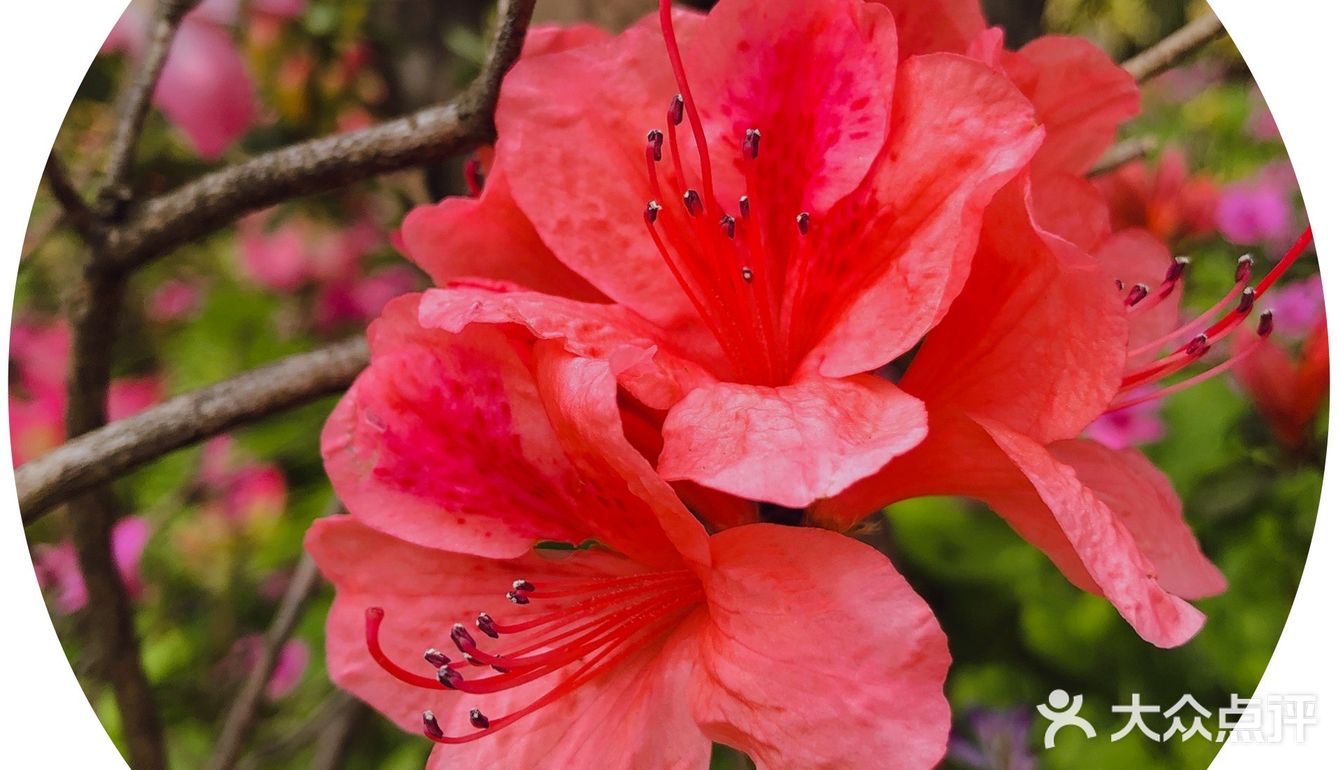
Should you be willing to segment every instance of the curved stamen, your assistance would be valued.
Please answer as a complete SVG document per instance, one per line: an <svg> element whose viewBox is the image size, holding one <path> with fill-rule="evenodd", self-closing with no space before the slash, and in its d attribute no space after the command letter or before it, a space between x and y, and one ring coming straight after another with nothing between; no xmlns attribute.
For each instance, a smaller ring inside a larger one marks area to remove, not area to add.
<svg viewBox="0 0 1338 770"><path fill-rule="evenodd" d="M682 104L692 131L698 151L701 168L702 185L708 206L714 208L716 204L710 160L704 128L693 99L672 22L672 5L670 0L660 0L659 17L661 28L672 69L680 90Z"/></svg>

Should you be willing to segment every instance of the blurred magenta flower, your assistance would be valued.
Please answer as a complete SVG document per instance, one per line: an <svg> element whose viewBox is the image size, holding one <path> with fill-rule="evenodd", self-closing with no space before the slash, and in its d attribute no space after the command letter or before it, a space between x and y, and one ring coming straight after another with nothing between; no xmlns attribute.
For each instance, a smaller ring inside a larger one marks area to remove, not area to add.
<svg viewBox="0 0 1338 770"><path fill-rule="evenodd" d="M232 30L238 25L241 0L206 0L183 20L154 94L154 103L173 124L180 128L200 155L207 159L217 158L251 127L256 116L254 87L245 62L233 39ZM137 60L145 55L153 19L152 5L135 1L127 9L103 45L103 52L124 52ZM305 0L256 0L247 4L248 12L283 18L292 18L305 10Z"/></svg>
<svg viewBox="0 0 1338 770"><path fill-rule="evenodd" d="M495 159L481 197L418 208L406 218L402 234L409 254L440 283L463 275L514 282L588 299L603 294L617 304L587 302L478 281L428 292L423 305L424 321L451 331L472 323L521 324L584 355L615 361L621 382L662 437L658 469L667 478L786 507L802 507L838 492L920 442L925 432L924 407L890 382L869 374L913 347L961 289L987 201L1036 153L1042 138L1034 107L996 67L955 55L898 58L898 29L886 7L848 0L815 3L724 1L706 16L680 11L671 29L665 3L659 33L647 23L614 38L520 61L502 88ZM1058 160L1077 150L1057 141L1053 146Z"/></svg>
<svg viewBox="0 0 1338 770"><path fill-rule="evenodd" d="M70 333L63 321L48 324L31 320L16 320L11 331L10 351L12 371L9 401L11 445L14 467L56 448L65 438L66 379L70 353ZM108 390L108 419L115 420L135 414L160 400L162 396L161 382L156 376L116 379Z"/></svg>
<svg viewBox="0 0 1338 770"><path fill-rule="evenodd" d="M1215 211L1219 194L1215 183L1207 177L1191 176L1184 153L1176 148L1167 148L1156 161L1137 161L1129 163L1097 180L1096 184L1108 202L1113 229L1139 228L1147 230L1160 241L1174 244L1184 239L1204 236L1213 232Z"/></svg>
<svg viewBox="0 0 1338 770"><path fill-rule="evenodd" d="M279 700L291 693L299 685L309 663L310 651L306 643L299 639L290 639L281 646L273 669L265 688L266 697L273 701ZM239 675L257 666L264 649L264 637L259 634L251 634L237 640L231 653L231 663L235 663Z"/></svg>
<svg viewBox="0 0 1338 770"><path fill-rule="evenodd" d="M1297 225L1293 207L1296 184L1289 165L1281 163L1264 168L1252 179L1231 184L1223 188L1216 210L1216 221L1218 229L1225 238L1235 244L1275 246L1293 237Z"/></svg>
<svg viewBox="0 0 1338 770"><path fill-rule="evenodd" d="M1317 322L1325 316L1323 289L1320 274L1282 285L1271 294L1269 304L1273 312L1275 332L1280 339L1295 341L1303 338L1312 333Z"/></svg>
<svg viewBox="0 0 1338 770"><path fill-rule="evenodd" d="M1029 748L1032 719L1029 708L1019 707L1012 709L979 709L968 714L964 730L950 741L949 758L974 770L1035 770L1038 760Z"/></svg>
<svg viewBox="0 0 1338 770"><path fill-rule="evenodd" d="M1096 419L1084 432L1087 437L1111 449L1119 450L1151 443L1158 441L1165 435L1166 425L1161 416L1161 403L1154 400L1128 407L1107 412Z"/></svg>
<svg viewBox="0 0 1338 770"><path fill-rule="evenodd" d="M286 509L288 487L284 476L277 466L256 460L241 452L232 437L224 435L210 440L205 446L200 469L199 479L207 496L206 510L216 512L233 525L246 527L279 518Z"/></svg>
<svg viewBox="0 0 1338 770"><path fill-rule="evenodd" d="M753 756L760 767L872 767L929 770L945 751L950 714L942 689L949 661L945 639L930 611L879 552L851 538L819 529L753 524L710 535L626 438L615 398L618 384L609 363L575 356L551 341L530 345L491 326L474 326L455 336L419 324L419 295L392 302L369 332L373 361L340 402L321 437L327 472L350 514L315 521L306 546L337 591L327 622L327 660L331 678L408 729L417 729L439 744L428 767L707 768L712 740L725 741ZM601 545L560 550L534 547L539 540L578 544L590 540ZM834 631L841 637L839 655L813 642ZM831 734L858 729L859 741L831 741Z"/></svg>
<svg viewBox="0 0 1338 770"><path fill-rule="evenodd" d="M34 562L39 583L44 589L52 592L54 608L62 614L71 614L83 608L88 600L87 588L79 568L73 542L65 541L58 544L39 544L33 547ZM142 517L128 516L115 523L112 532L112 551L114 560L128 594L133 598L140 598L144 587L139 574L140 558L150 535L149 524Z"/></svg>
<svg viewBox="0 0 1338 770"><path fill-rule="evenodd" d="M158 286L149 298L147 309L147 314L151 319L160 323L166 323L180 320L194 313L200 305L202 294L200 287L194 283L180 279L169 279Z"/></svg>

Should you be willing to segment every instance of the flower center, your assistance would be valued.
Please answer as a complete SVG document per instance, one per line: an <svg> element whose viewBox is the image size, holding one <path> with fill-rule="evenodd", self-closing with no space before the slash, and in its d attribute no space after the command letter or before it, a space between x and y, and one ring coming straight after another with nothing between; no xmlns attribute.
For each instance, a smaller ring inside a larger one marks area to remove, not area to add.
<svg viewBox="0 0 1338 770"><path fill-rule="evenodd" d="M419 675L390 660L379 643L385 612L379 606L366 609L366 645L373 659L386 671L405 683L425 689L458 691L464 695L481 695L509 690L579 665L535 700L507 715L490 717L475 707L468 716L475 731L461 736L448 736L431 710L423 713L423 733L435 742L449 744L467 743L491 734L555 702L657 640L704 600L700 582L690 571L682 570L622 576L556 580L537 585L523 579L515 580L506 596L520 616L503 623L484 611L475 618L474 625L485 637L505 641L504 650L484 651L464 623L455 623L449 638L463 659L454 660L436 648L430 648L422 655L435 676ZM466 670L490 668L488 675L467 679Z"/></svg>
<svg viewBox="0 0 1338 770"><path fill-rule="evenodd" d="M1271 309L1260 314L1255 338L1222 362L1198 374L1175 383L1149 390L1150 386L1182 371L1205 357L1211 349L1245 321L1265 294L1313 242L1312 230L1308 227L1274 268L1254 287L1249 286L1254 262L1248 255L1239 259L1234 286L1221 300L1198 317L1157 339L1129 350L1128 358L1132 361L1140 360L1179 340L1186 340L1171 352L1145 365L1134 367L1125 373L1120 390L1108 411L1116 411L1171 395L1227 371L1253 352L1273 331L1273 317ZM1127 289L1117 281L1117 290L1127 291L1125 302L1131 317L1146 313L1170 295L1178 282L1182 280L1188 261L1180 257L1169 267L1165 278L1155 292L1142 283Z"/></svg>
<svg viewBox="0 0 1338 770"><path fill-rule="evenodd" d="M757 180L757 164L762 153L762 133L754 127L740 137L740 152L745 164L745 189L733 211L726 211L717 198L704 126L694 102L674 32L670 1L660 0L660 22L672 69L681 92L671 98L664 130L652 129L647 134L645 155L652 197L643 212L647 229L666 266L724 352L738 380L772 385L785 383L796 363L796 346L782 323L783 275L777 266L788 264L803 251L812 220L808 212L795 212L795 227L787 233L765 233L760 209L767 204ZM683 160L678 129L687 120L698 154L700 190L694 186ZM666 142L668 146L668 168L664 167Z"/></svg>

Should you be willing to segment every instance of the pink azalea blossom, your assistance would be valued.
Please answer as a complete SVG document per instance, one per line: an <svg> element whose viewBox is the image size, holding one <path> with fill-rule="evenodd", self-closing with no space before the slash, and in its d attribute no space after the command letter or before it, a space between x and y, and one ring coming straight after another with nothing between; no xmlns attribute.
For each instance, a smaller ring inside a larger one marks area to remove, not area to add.
<svg viewBox="0 0 1338 770"><path fill-rule="evenodd" d="M551 294L477 282L429 292L422 307L424 323L453 331L472 323L521 324L541 338L562 339L570 351L613 362L621 383L663 439L657 467L666 478L787 507L801 507L840 491L924 439L924 406L893 384L869 374L913 347L961 290L987 202L1036 153L1042 137L1033 103L991 65L952 55L898 56L899 29L889 8L850 0L822 3L724 0L707 17L662 7L658 30L650 24L563 51L525 57L508 76L500 96L497 152L481 196L417 209L406 219L402 233L409 253L440 285L462 275L504 280ZM1053 162L1088 154L1086 147L1054 143Z"/></svg>
<svg viewBox="0 0 1338 770"><path fill-rule="evenodd" d="M43 324L20 320L15 322L11 334L11 360L15 377L11 378L11 387L9 403L11 448L15 467L60 445L65 438L66 378L69 364L70 338L68 327L62 322ZM161 382L155 377L119 378L112 382L108 395L108 417L114 421L141 411L162 399Z"/></svg>
<svg viewBox="0 0 1338 770"><path fill-rule="evenodd" d="M58 544L40 544L33 547L34 562L40 586L53 593L54 608L63 615L80 611L87 603L88 595L83 576L79 569L73 542L65 541ZM112 529L112 555L127 592L133 598L140 598L144 588L139 573L140 558L150 535L149 525L142 517L130 516L117 522Z"/></svg>
<svg viewBox="0 0 1338 770"><path fill-rule="evenodd" d="M266 697L272 701L277 701L292 693L300 683L309 663L310 653L306 643L299 639L290 639L281 646L272 672L266 684L265 691ZM252 634L238 639L231 654L240 664L241 671L249 670L257 666L264 649L264 637L259 634Z"/></svg>
<svg viewBox="0 0 1338 770"><path fill-rule="evenodd" d="M1252 179L1232 184L1223 188L1216 210L1217 228L1227 240L1240 245L1262 245L1275 246L1294 236L1296 225L1292 201L1295 191L1295 182L1289 166L1283 164L1265 169Z"/></svg>
<svg viewBox="0 0 1338 770"><path fill-rule="evenodd" d="M231 29L238 23L239 0L206 0L186 17L181 25L153 96L154 103L172 123L179 127L202 157L209 159L217 158L251 127L256 117L254 88L245 61L233 42ZM144 55L154 16L148 4L131 3L103 45L103 52L124 52L137 59ZM250 5L251 12L285 18L295 16L305 8L305 0L261 0Z"/></svg>
<svg viewBox="0 0 1338 770"><path fill-rule="evenodd" d="M1274 315L1275 331L1280 338L1293 341L1301 340L1313 332L1316 325L1325 315L1323 291L1320 275L1317 274L1306 279L1285 284L1272 293L1269 303Z"/></svg>
<svg viewBox="0 0 1338 770"><path fill-rule="evenodd" d="M552 340L525 345L502 331L479 325L454 335L420 324L418 295L394 301L369 332L373 361L336 408L321 439L327 470L350 515L316 521L306 546L337 591L326 626L330 677L403 726L437 742L428 767L708 767L712 740L744 750L762 767L832 767L931 768L944 754L950 717L942 689L948 664L947 644L931 613L880 552L831 531L753 524L710 535L626 438L615 399L618 384L610 363L574 356ZM562 551L534 547L538 541L589 542L601 545ZM832 741L831 735L852 730L859 741Z"/></svg>
<svg viewBox="0 0 1338 770"><path fill-rule="evenodd" d="M1161 404L1156 400L1108 412L1098 417L1086 430L1086 436L1108 448L1118 450L1156 442L1166 434L1166 425L1161 416Z"/></svg>
<svg viewBox="0 0 1338 770"><path fill-rule="evenodd" d="M171 279L164 282L155 289L149 300L147 311L150 318L161 323L166 323L180 320L194 313L198 308L201 301L201 290L196 284L180 279Z"/></svg>

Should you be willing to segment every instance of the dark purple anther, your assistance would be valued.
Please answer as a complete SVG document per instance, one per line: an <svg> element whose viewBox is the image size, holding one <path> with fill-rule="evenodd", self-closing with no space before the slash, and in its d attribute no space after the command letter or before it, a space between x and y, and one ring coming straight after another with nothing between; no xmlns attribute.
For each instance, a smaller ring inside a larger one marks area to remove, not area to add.
<svg viewBox="0 0 1338 770"><path fill-rule="evenodd" d="M424 653L423 657L429 664L436 668L440 668L450 663L450 658L439 650L435 648L429 648Z"/></svg>
<svg viewBox="0 0 1338 770"><path fill-rule="evenodd" d="M761 132L756 128L746 130L743 141L742 146L745 156L750 159L754 160L758 158L760 150Z"/></svg>
<svg viewBox="0 0 1338 770"><path fill-rule="evenodd" d="M670 124L674 126L680 125L684 119L685 109L685 104L681 94L676 94L672 99L668 110L667 117Z"/></svg>
<svg viewBox="0 0 1338 770"><path fill-rule="evenodd" d="M464 653L476 648L476 643L463 624L457 623L454 624L450 633L450 637L453 643Z"/></svg>
<svg viewBox="0 0 1338 770"><path fill-rule="evenodd" d="M423 711L422 718L424 731L428 736L440 739L445 737L445 735L432 711Z"/></svg>
<svg viewBox="0 0 1338 770"><path fill-rule="evenodd" d="M1239 258L1235 276L1236 282L1242 282L1248 279L1252 272L1254 260L1251 256L1247 254Z"/></svg>
<svg viewBox="0 0 1338 770"><path fill-rule="evenodd" d="M1200 355L1207 352L1208 346L1208 337L1204 334L1200 334L1191 340L1186 347L1185 351L1188 355L1193 356Z"/></svg>
<svg viewBox="0 0 1338 770"><path fill-rule="evenodd" d="M750 201L747 195L739 197L739 208L741 218L747 219L750 215Z"/></svg>
<svg viewBox="0 0 1338 770"><path fill-rule="evenodd" d="M489 720L479 709L470 709L469 718L471 725L480 730L487 729L490 724Z"/></svg>
<svg viewBox="0 0 1338 770"><path fill-rule="evenodd" d="M1237 313L1246 314L1251 312L1255 303L1256 291L1253 287L1246 287L1243 291L1236 309Z"/></svg>
<svg viewBox="0 0 1338 770"><path fill-rule="evenodd" d="M455 690L464 680L463 675L448 666L444 666L437 669L437 679L445 688Z"/></svg>
<svg viewBox="0 0 1338 770"><path fill-rule="evenodd" d="M727 214L722 217L720 224L722 233L729 239L734 239L736 232L736 220L731 216Z"/></svg>
<svg viewBox="0 0 1338 770"><path fill-rule="evenodd" d="M511 591L506 594L506 599L514 604L523 606L530 603L530 599L524 593L516 591Z"/></svg>
<svg viewBox="0 0 1338 770"><path fill-rule="evenodd" d="M1123 292L1126 286L1123 280L1119 279L1115 279L1115 284L1118 291Z"/></svg>
<svg viewBox="0 0 1338 770"><path fill-rule="evenodd" d="M495 621L486 613L480 613L476 619L476 627L486 635L494 639L499 638L499 633Z"/></svg>
<svg viewBox="0 0 1338 770"><path fill-rule="evenodd" d="M1132 307L1136 305L1148 296L1150 290L1146 284L1138 283L1129 292L1125 301L1126 306Z"/></svg>
<svg viewBox="0 0 1338 770"><path fill-rule="evenodd" d="M664 133L657 129L651 129L647 135L647 149L653 160L657 162L662 160L664 137Z"/></svg>
<svg viewBox="0 0 1338 770"><path fill-rule="evenodd" d="M467 653L463 653L463 659L472 666L481 667L488 664L484 663L466 652Z"/></svg>
<svg viewBox="0 0 1338 770"><path fill-rule="evenodd" d="M534 585L530 581L523 579L519 579L514 581L513 582L512 587L514 591L532 592L536 590Z"/></svg>
<svg viewBox="0 0 1338 770"><path fill-rule="evenodd" d="M1260 316L1258 326L1258 334L1262 337L1267 337L1273 332L1274 326L1274 318L1272 310L1266 310Z"/></svg>
<svg viewBox="0 0 1338 770"><path fill-rule="evenodd" d="M807 212L803 212L796 216L797 227L801 235L807 235L810 228L810 214Z"/></svg>
<svg viewBox="0 0 1338 770"><path fill-rule="evenodd" d="M656 222L662 206L655 201L649 201L644 212L645 219L647 223L652 225Z"/></svg>
<svg viewBox="0 0 1338 770"><path fill-rule="evenodd" d="M704 210L704 206L701 197L697 191L690 189L684 193L683 197L684 203L689 213L694 216L701 214Z"/></svg>
<svg viewBox="0 0 1338 770"><path fill-rule="evenodd" d="M1182 256L1174 259L1167 270L1164 281L1169 282L1178 281L1185 271L1190 263L1190 258Z"/></svg>
<svg viewBox="0 0 1338 770"><path fill-rule="evenodd" d="M741 269L741 275L743 280L747 283L751 283L754 276L753 272L751 268L746 266Z"/></svg>

